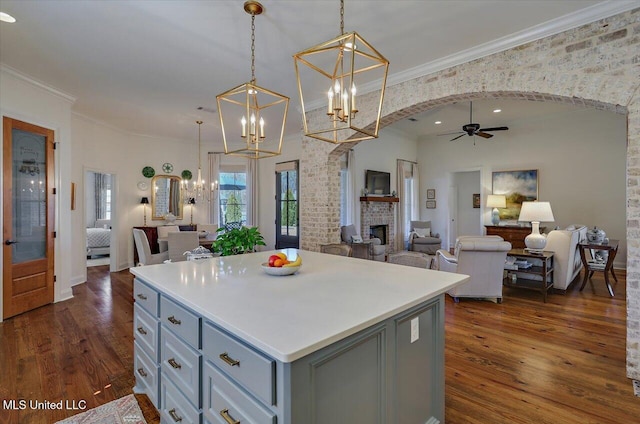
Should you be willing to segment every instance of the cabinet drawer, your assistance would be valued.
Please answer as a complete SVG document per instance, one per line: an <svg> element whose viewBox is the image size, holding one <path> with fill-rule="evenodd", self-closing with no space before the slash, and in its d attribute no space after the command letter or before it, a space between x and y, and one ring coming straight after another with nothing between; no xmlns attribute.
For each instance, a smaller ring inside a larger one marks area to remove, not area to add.
<svg viewBox="0 0 640 424"><path fill-rule="evenodd" d="M157 319L152 316L136 303L134 306L134 326L133 331L135 340L154 362L158 360L159 323Z"/></svg>
<svg viewBox="0 0 640 424"><path fill-rule="evenodd" d="M159 407L158 401L159 397L159 369L155 362L150 358L136 341L134 344L134 373L136 381L136 387L140 390L144 391L150 399L154 406Z"/></svg>
<svg viewBox="0 0 640 424"><path fill-rule="evenodd" d="M229 422L251 423L258 424L276 424L276 415L271 411L257 402L219 372L211 363L207 361L204 366L203 386L204 396L203 412L206 419L213 423L227 424ZM223 417L225 414L228 420Z"/></svg>
<svg viewBox="0 0 640 424"><path fill-rule="evenodd" d="M161 322L169 328L176 334L183 339L195 349L200 348L200 318L182 306L162 295L160 303Z"/></svg>
<svg viewBox="0 0 640 424"><path fill-rule="evenodd" d="M156 317L158 316L158 311L159 293L150 287L135 278L134 283L133 296L136 304L141 306L153 316Z"/></svg>
<svg viewBox="0 0 640 424"><path fill-rule="evenodd" d="M161 332L161 354L162 358L161 365L163 376L168 376L175 385L181 389L187 399L195 406L199 408L201 404L200 389L201 361L201 357L200 353L189 346L162 325Z"/></svg>
<svg viewBox="0 0 640 424"><path fill-rule="evenodd" d="M267 357L225 333L207 322L203 327L203 354L220 369L236 380L268 405L276 405L275 379L275 361Z"/></svg>
<svg viewBox="0 0 640 424"><path fill-rule="evenodd" d="M168 379L166 375L162 375L161 380L161 408L159 409L162 423L200 424L201 420L201 415L200 411L190 404L184 396L174 384Z"/></svg>

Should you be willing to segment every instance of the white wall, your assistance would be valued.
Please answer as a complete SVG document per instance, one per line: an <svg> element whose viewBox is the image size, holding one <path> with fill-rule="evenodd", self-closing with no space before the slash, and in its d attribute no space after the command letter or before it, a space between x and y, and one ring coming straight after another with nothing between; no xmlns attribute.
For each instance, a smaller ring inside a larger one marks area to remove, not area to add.
<svg viewBox="0 0 640 424"><path fill-rule="evenodd" d="M195 175L197 171L197 139L192 140L162 139L129 134L107 126L82 116L74 114L72 118L72 135L80 150L81 156L74 163L74 175L82 176L87 170L115 175L113 194L116 206L112 224L117 246L115 254L117 269L125 269L132 265L134 248L131 227L143 225L143 205L139 202L145 195L151 202L151 179L143 176L141 171L144 166L152 166L157 174L163 174L161 167L166 161L174 165L173 175L180 175L183 169L189 169ZM86 239L83 222L74 222L73 230L74 236L73 268L79 282L86 281L86 270L83 258ZM194 207L194 223L207 221L207 207ZM147 205L147 226L162 225L164 221L151 220L151 205ZM183 209L183 220L176 220L176 224L189 224L190 220L189 206ZM77 179L79 193L84 193L84 178ZM141 181L147 182L149 188L141 191L136 184ZM85 216L85 203L79 206L81 216ZM203 161L204 171L206 163L205 157ZM203 151L207 151L203 141Z"/></svg>
<svg viewBox="0 0 640 424"><path fill-rule="evenodd" d="M493 171L539 169L539 200L550 201L556 223L544 223L550 229L556 226L565 227L571 224L583 224L591 227L595 225L605 230L608 237L621 240L616 266L626 266L625 197L626 141L626 116L594 110L578 110L544 117L534 122L523 121L511 126L508 132L501 133L490 140L477 139L475 145L465 136L458 142L450 142L444 137L420 140L418 144L418 155L421 172L422 187L434 187L438 191L438 209L426 209L422 199L421 204L421 215L424 220L432 220L434 231L440 231L445 240L449 234L442 234L446 230L448 221L448 199L439 196L448 196L448 187L452 184L450 171L474 168L481 169L481 211L485 225L490 225L491 211L484 207L487 195L491 193L491 175ZM421 195L426 196L423 189Z"/></svg>
<svg viewBox="0 0 640 424"><path fill-rule="evenodd" d="M455 172L453 179L453 184L457 189L457 232L458 236L463 235L483 235L483 228L481 225L481 208L473 208L473 193L479 193L481 185L480 180L480 171L469 171L467 172Z"/></svg>

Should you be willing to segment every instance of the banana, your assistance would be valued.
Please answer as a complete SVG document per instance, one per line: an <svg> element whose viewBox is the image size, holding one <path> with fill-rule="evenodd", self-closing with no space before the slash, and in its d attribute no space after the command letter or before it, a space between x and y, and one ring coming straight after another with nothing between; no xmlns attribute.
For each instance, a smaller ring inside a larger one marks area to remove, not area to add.
<svg viewBox="0 0 640 424"><path fill-rule="evenodd" d="M301 265L302 264L302 260L300 255L298 255L296 260L287 264L283 265L283 267L296 267Z"/></svg>

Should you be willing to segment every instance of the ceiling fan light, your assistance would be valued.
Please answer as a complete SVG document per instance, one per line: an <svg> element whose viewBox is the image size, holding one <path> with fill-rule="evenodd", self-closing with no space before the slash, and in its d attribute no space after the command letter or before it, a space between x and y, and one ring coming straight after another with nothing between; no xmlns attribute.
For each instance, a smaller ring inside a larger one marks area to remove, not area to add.
<svg viewBox="0 0 640 424"><path fill-rule="evenodd" d="M495 109L494 108L493 113L499 113L503 110L499 109Z"/></svg>

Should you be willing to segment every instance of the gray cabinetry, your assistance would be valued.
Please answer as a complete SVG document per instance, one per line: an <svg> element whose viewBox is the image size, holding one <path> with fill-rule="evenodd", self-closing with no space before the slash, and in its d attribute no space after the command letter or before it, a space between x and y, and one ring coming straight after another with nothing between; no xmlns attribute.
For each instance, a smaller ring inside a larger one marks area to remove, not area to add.
<svg viewBox="0 0 640 424"><path fill-rule="evenodd" d="M136 372L136 390L147 393L160 412L163 422L226 424L235 422L261 424L314 424L337 423L364 424L393 424L436 423L444 421L444 311L443 295L439 295L291 362L283 362L270 356L233 333L161 293L157 301L158 308L155 320L160 334L154 357L141 348L136 351L136 367L156 368L156 378L140 378ZM134 323L148 321L150 315L147 309L136 303ZM136 285L151 288L136 280Z"/></svg>

